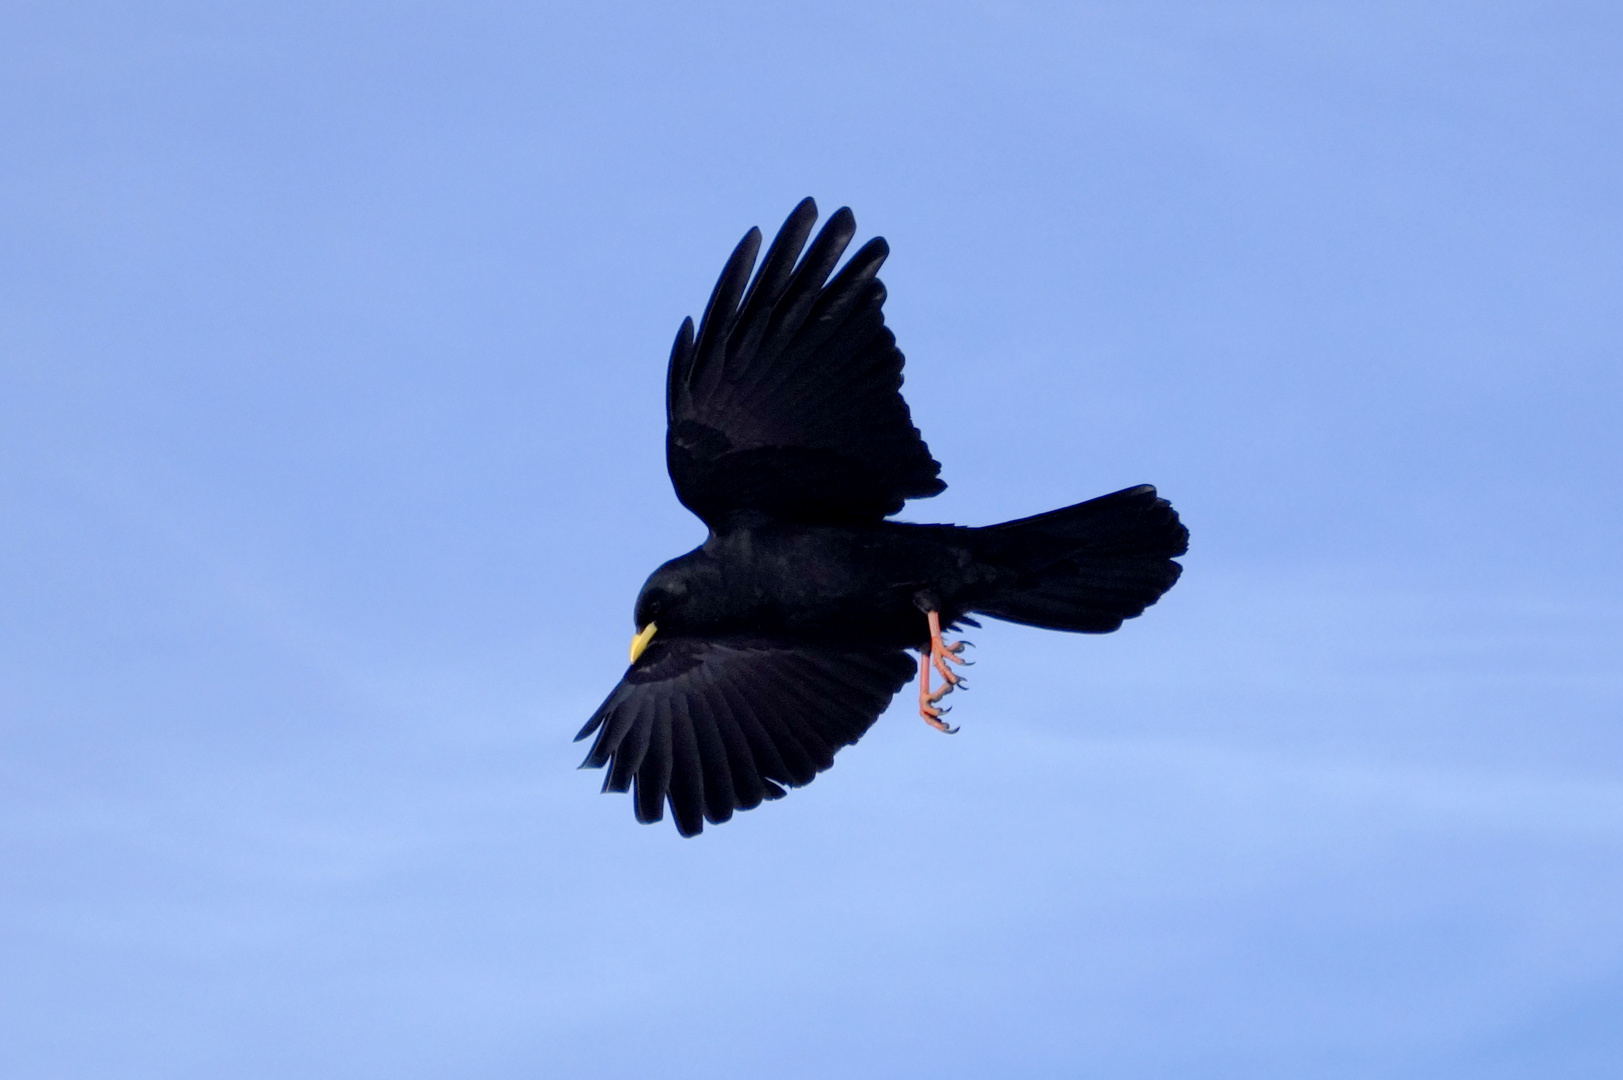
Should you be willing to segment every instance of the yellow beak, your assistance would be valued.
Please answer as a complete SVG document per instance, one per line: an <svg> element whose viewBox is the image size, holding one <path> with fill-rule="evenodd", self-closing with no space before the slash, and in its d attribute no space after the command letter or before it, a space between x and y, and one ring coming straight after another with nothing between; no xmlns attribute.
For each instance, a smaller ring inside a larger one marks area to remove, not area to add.
<svg viewBox="0 0 1623 1080"><path fill-rule="evenodd" d="M640 630L633 638L630 647L630 662L635 663L647 646L655 634L657 628L655 624L651 622Z"/></svg>

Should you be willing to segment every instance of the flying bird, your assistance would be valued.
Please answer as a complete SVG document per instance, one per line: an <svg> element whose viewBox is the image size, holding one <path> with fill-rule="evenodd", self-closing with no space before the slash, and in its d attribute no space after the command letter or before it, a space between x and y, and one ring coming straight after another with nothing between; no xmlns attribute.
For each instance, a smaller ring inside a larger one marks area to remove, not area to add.
<svg viewBox="0 0 1623 1080"><path fill-rule="evenodd" d="M940 699L963 684L964 641L946 639L979 615L1055 630L1106 634L1144 611L1178 580L1189 534L1151 485L1140 485L1047 513L984 527L887 521L910 499L933 497L946 487L900 392L904 359L882 317L886 289L876 276L889 251L882 237L868 241L830 278L857 228L849 208L838 209L806 248L818 213L808 197L788 217L752 278L762 233L749 229L725 265L697 328L686 318L676 337L667 372L667 467L678 499L710 528L704 544L654 570L636 600L629 669L576 737L597 735L582 767L607 767L603 791L632 791L637 821L657 822L668 801L677 830L686 837L809 782L869 729L894 695L916 674L920 717L950 734Z"/></svg>

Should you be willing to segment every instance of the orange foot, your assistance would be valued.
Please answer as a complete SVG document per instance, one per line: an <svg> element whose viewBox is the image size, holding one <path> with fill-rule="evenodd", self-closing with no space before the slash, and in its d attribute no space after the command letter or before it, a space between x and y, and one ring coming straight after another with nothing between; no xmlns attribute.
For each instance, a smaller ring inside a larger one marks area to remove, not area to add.
<svg viewBox="0 0 1623 1080"><path fill-rule="evenodd" d="M938 611L927 612L932 642L928 655L921 650L919 664L919 710L921 718L938 730L949 734L956 733L959 729L944 722L941 718L951 708L939 708L935 704L959 685L968 686L963 677L955 673L947 664L968 665L959 655L966 643L961 641L948 644L943 641ZM943 682L939 690L931 691L931 668L941 675Z"/></svg>

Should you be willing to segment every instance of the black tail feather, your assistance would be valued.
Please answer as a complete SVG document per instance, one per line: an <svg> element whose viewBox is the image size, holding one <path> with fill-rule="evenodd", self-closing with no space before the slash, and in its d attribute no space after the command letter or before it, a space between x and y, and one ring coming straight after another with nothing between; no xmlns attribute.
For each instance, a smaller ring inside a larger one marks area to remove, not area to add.
<svg viewBox="0 0 1623 1080"><path fill-rule="evenodd" d="M1098 633L1116 630L1123 620L1141 614L1176 582L1183 568L1171 559L1187 552L1188 533L1167 501L1158 497L1154 486L1142 485L1054 511L977 530L981 557L1008 572L1006 579L972 606L974 611L1004 620L1053 629Z"/></svg>

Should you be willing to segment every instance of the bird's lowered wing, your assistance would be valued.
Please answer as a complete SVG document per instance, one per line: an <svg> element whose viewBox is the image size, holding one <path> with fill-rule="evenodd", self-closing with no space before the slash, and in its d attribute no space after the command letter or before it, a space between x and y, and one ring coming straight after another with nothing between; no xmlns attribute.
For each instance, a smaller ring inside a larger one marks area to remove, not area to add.
<svg viewBox="0 0 1623 1080"><path fill-rule="evenodd" d="M684 321L674 345L668 371L667 465L679 500L713 528L740 511L760 511L780 519L810 523L873 521L899 511L906 499L936 495L946 487L901 395L903 357L883 319L884 285L875 277L889 250L879 237L861 248L832 280L827 279L855 232L855 220L847 207L835 212L800 259L818 212L808 197L791 213L750 281L762 234L752 228L734 251L720 277L695 335L691 318Z"/></svg>
<svg viewBox="0 0 1623 1080"><path fill-rule="evenodd" d="M660 820L667 798L678 830L686 837L702 832L704 819L716 824L729 819L735 809L749 809L784 794L783 786L803 786L832 765L835 752L862 737L915 668L902 649L793 645L756 637L654 639L576 738L598 735L582 767L609 767L603 790L625 792L634 785L636 819L646 823Z"/></svg>

